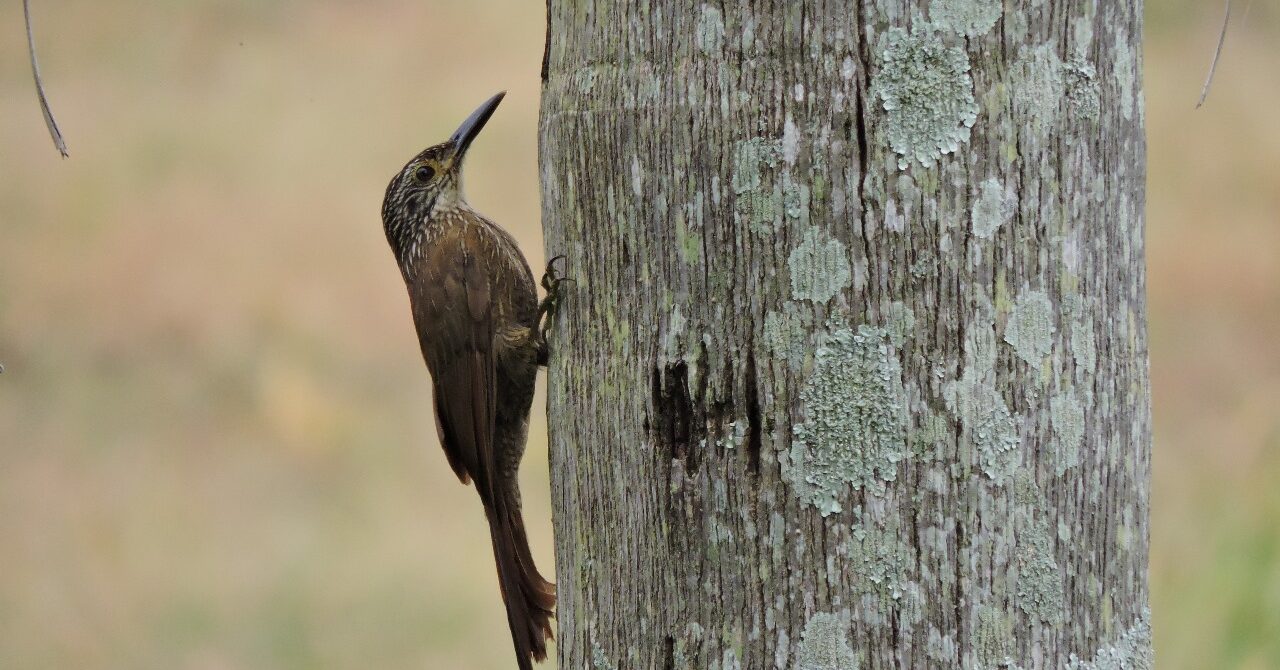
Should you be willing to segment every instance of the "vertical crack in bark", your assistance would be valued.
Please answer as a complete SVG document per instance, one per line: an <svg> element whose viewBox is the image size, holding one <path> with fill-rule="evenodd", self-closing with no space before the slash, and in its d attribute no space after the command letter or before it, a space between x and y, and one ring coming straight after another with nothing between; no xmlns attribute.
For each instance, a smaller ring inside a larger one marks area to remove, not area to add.
<svg viewBox="0 0 1280 670"><path fill-rule="evenodd" d="M663 666L664 670L675 670L675 641L673 636L669 635L665 637L664 650L664 659Z"/></svg>
<svg viewBox="0 0 1280 670"><path fill-rule="evenodd" d="M690 461L691 451L693 403L688 390L688 369L684 361L661 368L655 368L652 375L653 417L651 428L655 433L659 447L666 452L669 460ZM690 462L688 469L693 469Z"/></svg>
<svg viewBox="0 0 1280 670"><path fill-rule="evenodd" d="M857 24L860 28L857 33L857 47L862 73L858 87L854 121L858 146L858 178L857 191L862 243L865 257L864 262L870 267L872 255L867 223L867 207L865 193L865 186L869 165L866 119L870 103L870 50L866 42L863 5L860 0L857 4ZM867 301L871 303L871 290L868 284Z"/></svg>
<svg viewBox="0 0 1280 670"><path fill-rule="evenodd" d="M748 423L748 428L744 447L747 454L749 472L754 476L759 476L762 445L762 436L761 413L759 397L757 364L754 351L749 351L746 363L745 395L746 399L746 416Z"/></svg>

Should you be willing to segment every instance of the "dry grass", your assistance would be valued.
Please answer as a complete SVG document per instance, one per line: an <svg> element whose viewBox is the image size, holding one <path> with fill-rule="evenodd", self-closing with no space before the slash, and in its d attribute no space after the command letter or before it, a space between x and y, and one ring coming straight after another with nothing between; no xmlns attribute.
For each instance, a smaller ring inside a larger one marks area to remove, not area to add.
<svg viewBox="0 0 1280 670"><path fill-rule="evenodd" d="M474 493L457 485L438 455L399 277L385 248L377 213L385 180L416 146L441 139L472 106L499 88L511 93L475 151L469 180L472 201L512 228L536 265L541 247L535 155L542 12L538 3L282 2L93 3L35 2L44 74L74 157L60 162L48 142L30 87L20 30L0 34L0 359L7 368L0 387L0 668L499 668L510 664L486 537ZM1209 104L1192 112L1221 8L1172 3L1153 19L1146 63L1150 136L1149 250L1152 361L1157 427L1152 576L1161 668L1280 668L1280 351L1280 136L1275 13L1254 9L1251 29L1231 35ZM525 486L540 562L551 565L543 429L537 424ZM20 6L6 2L0 23L20 26Z"/></svg>

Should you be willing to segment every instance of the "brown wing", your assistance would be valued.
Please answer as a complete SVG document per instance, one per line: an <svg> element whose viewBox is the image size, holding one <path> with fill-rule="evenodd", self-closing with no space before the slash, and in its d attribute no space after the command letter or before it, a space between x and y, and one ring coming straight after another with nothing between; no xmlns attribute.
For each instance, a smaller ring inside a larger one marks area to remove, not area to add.
<svg viewBox="0 0 1280 670"><path fill-rule="evenodd" d="M420 343L434 382L438 428L447 458L461 481L475 480L490 527L500 588L520 670L532 670L532 659L545 659L555 599L554 586L542 579L533 566L521 517L513 471L499 472L496 448L513 448L509 441L498 443L496 433L497 360L495 332L500 313L509 308L495 304L502 295L511 293L511 286L492 284L494 275L502 275L493 237L485 238L482 226L459 226L433 240L410 291Z"/></svg>
<svg viewBox="0 0 1280 670"><path fill-rule="evenodd" d="M459 232L447 233L428 250L421 267L427 270L419 274L410 289L420 344L434 383L437 426L447 459L461 481L476 480L482 497L492 499L496 386L491 285L484 259L471 252L476 248Z"/></svg>

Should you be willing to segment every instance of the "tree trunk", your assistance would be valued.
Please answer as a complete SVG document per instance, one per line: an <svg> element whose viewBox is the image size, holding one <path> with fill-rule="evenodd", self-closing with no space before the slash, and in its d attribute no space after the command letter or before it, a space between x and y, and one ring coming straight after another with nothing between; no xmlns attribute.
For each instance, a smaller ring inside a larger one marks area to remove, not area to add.
<svg viewBox="0 0 1280 670"><path fill-rule="evenodd" d="M549 405L559 600L559 667L578 669L1150 668L1147 573L1150 427L1143 251L1145 152L1141 90L1141 1L795 0L769 3L551 2L540 141L546 250L565 255L573 285L552 333Z"/></svg>

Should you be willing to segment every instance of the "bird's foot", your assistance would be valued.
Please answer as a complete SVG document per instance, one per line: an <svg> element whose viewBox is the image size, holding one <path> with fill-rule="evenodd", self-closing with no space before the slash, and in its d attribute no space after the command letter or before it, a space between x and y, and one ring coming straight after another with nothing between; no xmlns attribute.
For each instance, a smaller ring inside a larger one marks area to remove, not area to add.
<svg viewBox="0 0 1280 670"><path fill-rule="evenodd" d="M562 277L556 269L556 262L564 259L564 255L559 255L552 258L548 263L541 281L541 285L546 293L538 308L538 325L537 329L545 350L547 334L550 329L552 321L557 314L566 292L565 283L574 283L573 279Z"/></svg>

